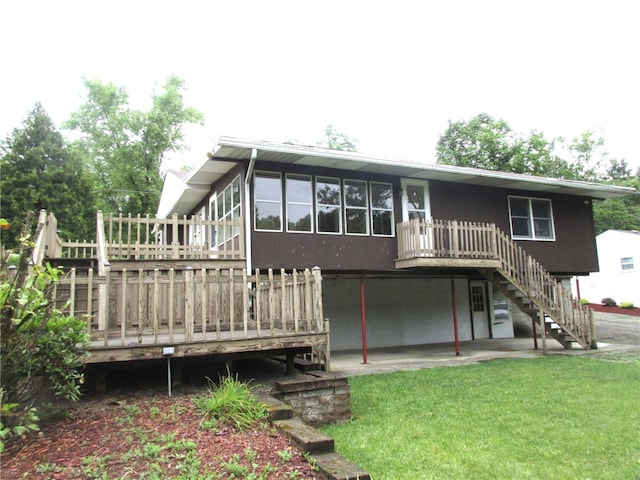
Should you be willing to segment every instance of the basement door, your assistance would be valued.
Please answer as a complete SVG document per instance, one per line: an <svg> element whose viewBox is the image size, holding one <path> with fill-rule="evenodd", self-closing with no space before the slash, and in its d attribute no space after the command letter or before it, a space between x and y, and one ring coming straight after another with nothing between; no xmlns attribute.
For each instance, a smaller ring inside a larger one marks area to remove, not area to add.
<svg viewBox="0 0 640 480"><path fill-rule="evenodd" d="M473 338L474 340L490 338L491 334L489 323L489 311L487 299L487 295L486 282L482 281L470 281L470 301L472 317Z"/></svg>

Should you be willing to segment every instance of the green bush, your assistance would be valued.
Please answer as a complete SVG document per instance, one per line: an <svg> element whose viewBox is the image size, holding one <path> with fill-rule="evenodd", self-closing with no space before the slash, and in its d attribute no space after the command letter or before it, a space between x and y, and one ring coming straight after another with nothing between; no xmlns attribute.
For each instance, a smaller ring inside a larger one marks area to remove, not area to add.
<svg viewBox="0 0 640 480"><path fill-rule="evenodd" d="M31 255L31 244L24 238L18 265L11 273L4 261L0 273L0 371L2 382L0 389L0 411L2 418L0 425L0 451L4 446L4 442L13 435L23 435L30 431L38 430L39 416L44 404L49 401L51 395L76 401L80 394L80 386L83 382L83 374L79 371L87 342L86 326L83 321L65 314L50 301L52 291L62 271L49 265L28 267L28 261Z"/></svg>
<svg viewBox="0 0 640 480"><path fill-rule="evenodd" d="M601 299L601 304L605 306L617 306L617 305L616 301L612 298L608 297Z"/></svg>
<svg viewBox="0 0 640 480"><path fill-rule="evenodd" d="M584 305L588 305L589 304L589 300L585 298L580 298L579 300L580 304Z"/></svg>
<svg viewBox="0 0 640 480"><path fill-rule="evenodd" d="M208 396L197 400L197 406L204 414L204 420L208 426L213 427L219 422L230 424L241 430L248 428L267 416L267 408L254 397L250 386L227 373L227 375L220 379L220 383L217 387L210 379L209 383Z"/></svg>
<svg viewBox="0 0 640 480"><path fill-rule="evenodd" d="M633 302L621 302L620 305L621 308L625 309L629 309L634 308L634 306Z"/></svg>

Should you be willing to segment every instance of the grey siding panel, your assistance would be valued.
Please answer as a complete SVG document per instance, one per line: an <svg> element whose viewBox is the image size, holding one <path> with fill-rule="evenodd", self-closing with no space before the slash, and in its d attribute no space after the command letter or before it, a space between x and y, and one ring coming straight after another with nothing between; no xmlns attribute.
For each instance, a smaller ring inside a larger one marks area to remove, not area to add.
<svg viewBox="0 0 640 480"><path fill-rule="evenodd" d="M454 342L454 335L450 279L418 278L404 279L394 278L366 278L365 282L367 329L367 342L369 348L378 348L402 345L417 345ZM331 349L336 350L362 349L360 303L360 281L356 279L330 278L323 281L323 300L325 317L329 319L331 332ZM471 340L471 327L468 285L467 279L455 279L455 287L460 341Z"/></svg>

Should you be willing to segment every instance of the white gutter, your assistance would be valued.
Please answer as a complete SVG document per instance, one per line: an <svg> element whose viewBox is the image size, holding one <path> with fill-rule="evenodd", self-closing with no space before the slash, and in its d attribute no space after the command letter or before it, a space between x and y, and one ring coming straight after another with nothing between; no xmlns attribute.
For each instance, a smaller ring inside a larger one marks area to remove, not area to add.
<svg viewBox="0 0 640 480"><path fill-rule="evenodd" d="M244 192L245 214L245 246L246 266L247 274L250 275L252 268L252 245L251 224L250 215L251 211L250 206L250 186L257 155L257 149L253 147L245 178Z"/></svg>

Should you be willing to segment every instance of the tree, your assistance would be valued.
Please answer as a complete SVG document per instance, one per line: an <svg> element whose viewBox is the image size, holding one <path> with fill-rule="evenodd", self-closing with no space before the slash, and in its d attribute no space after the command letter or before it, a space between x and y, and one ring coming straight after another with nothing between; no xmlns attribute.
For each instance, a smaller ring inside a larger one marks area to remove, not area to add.
<svg viewBox="0 0 640 480"><path fill-rule="evenodd" d="M325 129L326 140L323 142L319 142L318 145L326 147L330 149L354 152L356 151L356 140L351 138L345 134L337 131L332 125L328 125Z"/></svg>
<svg viewBox="0 0 640 480"><path fill-rule="evenodd" d="M449 122L449 126L437 143L438 163L558 178L606 182L624 186L640 187L640 172L633 178L625 160L611 159L604 147L605 142L603 138L588 130L569 142L561 137L548 140L543 133L534 131L526 136L513 132L506 121L494 119L486 113L481 113L469 121ZM636 196L619 199L610 199L594 203L594 221L597 233L613 228L622 229L640 229L640 199Z"/></svg>
<svg viewBox="0 0 640 480"><path fill-rule="evenodd" d="M449 122L449 126L437 143L437 163L490 170L513 171L512 160L521 150L522 146L520 140L511 129L507 122L503 120L497 120L485 113L481 113L468 122L463 121Z"/></svg>
<svg viewBox="0 0 640 480"><path fill-rule="evenodd" d="M67 128L78 130L82 135L75 145L89 160L92 172L95 176L98 201L98 208L110 213L139 214L155 213L159 199L162 182L160 167L168 152L184 149L182 128L185 124L202 122L203 114L193 108L185 107L182 95L184 81L175 76L169 76L161 93L152 95L152 108L147 112L134 110L128 107L128 94L124 88L96 80L83 80L88 93L86 101L66 124Z"/></svg>
<svg viewBox="0 0 640 480"><path fill-rule="evenodd" d="M62 135L55 128L50 118L39 102L25 120L21 129L16 129L5 140L1 147L2 156L0 160L2 201L2 216L17 227L3 232L2 241L6 246L12 247L17 246L17 232L19 223L31 212L45 209L55 214L57 218L61 237L67 239L86 239L92 236L95 229L95 214L91 179L79 156L66 143Z"/></svg>

